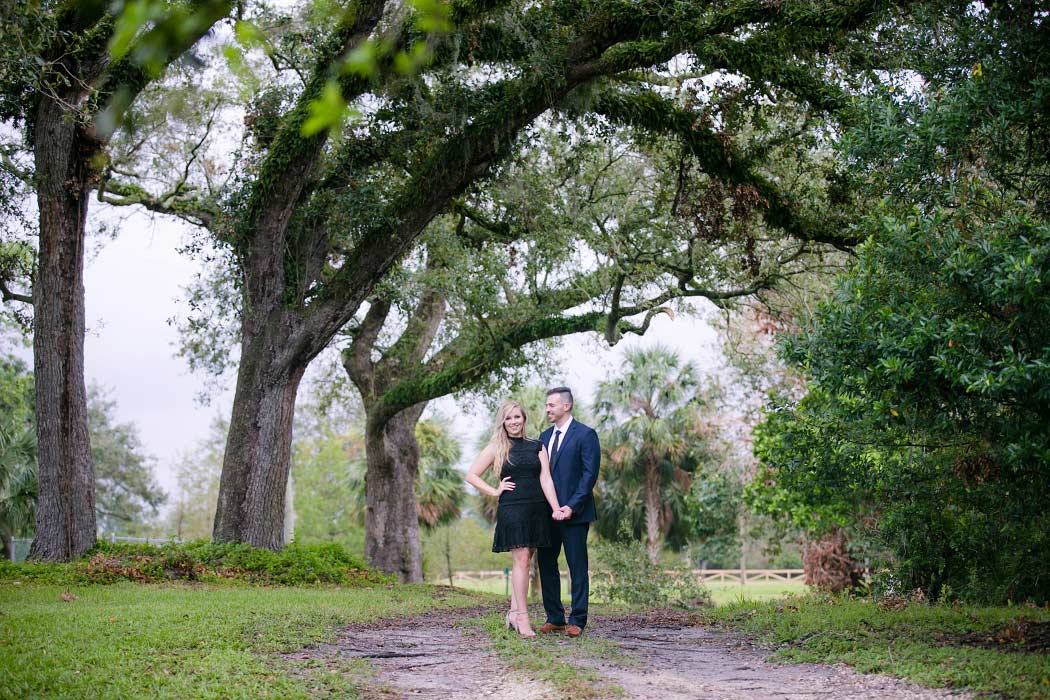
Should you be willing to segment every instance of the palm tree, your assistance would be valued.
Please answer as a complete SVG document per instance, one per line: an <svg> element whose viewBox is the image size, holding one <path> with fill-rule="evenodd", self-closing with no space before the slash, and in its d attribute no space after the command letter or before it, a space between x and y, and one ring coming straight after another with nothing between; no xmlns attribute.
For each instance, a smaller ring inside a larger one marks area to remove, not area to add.
<svg viewBox="0 0 1050 700"><path fill-rule="evenodd" d="M419 447L419 471L416 484L417 511L419 524L425 531L432 531L442 525L447 525L461 517L463 503L466 497L463 474L454 467L461 454L459 443L451 434L451 424L443 416L419 421L415 427L416 441ZM444 552L449 585L453 585L450 529L444 528Z"/></svg>
<svg viewBox="0 0 1050 700"><path fill-rule="evenodd" d="M460 517L465 496L463 474L455 468L461 453L459 445L452 435L450 423L444 417L420 421L416 424L415 433L420 452L419 469L416 486L417 510L420 525L429 530L456 520Z"/></svg>
<svg viewBox="0 0 1050 700"><path fill-rule="evenodd" d="M28 535L34 521L37 496L36 447L35 429L31 424L15 425L0 425L0 539L3 559L12 559L14 537Z"/></svg>
<svg viewBox="0 0 1050 700"><path fill-rule="evenodd" d="M683 521L680 515L685 505L693 473L707 452L698 394L700 387L697 368L691 362L682 363L674 352L662 346L627 352L621 376L599 383L595 409L601 429L604 455L600 486L598 529L604 537L615 538L619 523L625 519L635 537L644 533L650 562L656 563L661 545L671 535L676 540L684 539Z"/></svg>

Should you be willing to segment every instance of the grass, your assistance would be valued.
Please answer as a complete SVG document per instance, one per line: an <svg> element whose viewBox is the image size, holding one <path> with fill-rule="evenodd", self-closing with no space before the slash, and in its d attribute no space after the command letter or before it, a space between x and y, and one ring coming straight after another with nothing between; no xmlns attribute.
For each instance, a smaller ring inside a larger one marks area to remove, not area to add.
<svg viewBox="0 0 1050 700"><path fill-rule="evenodd" d="M266 698L297 699L334 697L354 698L368 668L359 661L301 660L280 654L332 639L337 627L354 622L420 613L431 609L472 606L479 603L478 596L423 586L388 585L359 588L314 587L310 588L117 583L113 585L72 587L8 583L0 585L0 698L29 698L110 700L120 698Z"/></svg>
<svg viewBox="0 0 1050 700"><path fill-rule="evenodd" d="M778 657L795 662L845 662L863 673L882 673L908 679L926 686L961 688L1018 700L1035 700L1050 697L1050 664L1045 653L1026 652L1008 642L1023 640L1017 629L1045 630L1050 621L1050 610L1016 607L984 608L960 606L933 606L914 602L899 610L883 609L876 602L809 595L772 602L743 602L721 606L705 613L705 619L754 636L762 643L779 647ZM1005 642L998 648L979 648L962 642L976 635Z"/></svg>
<svg viewBox="0 0 1050 700"><path fill-rule="evenodd" d="M525 638L508 629L501 614L493 614L465 621L463 625L479 625L491 639L493 649L504 662L528 677L547 684L566 697L593 699L618 697L622 695L622 689L602 681L596 672L582 665L584 659L613 658L619 663L625 662L616 646L606 641L585 634L575 639L569 639L563 635L538 635L533 638ZM541 620L533 620L534 629Z"/></svg>
<svg viewBox="0 0 1050 700"><path fill-rule="evenodd" d="M704 586L711 594L714 605L719 606L746 601L764 601L780 599L787 596L804 594L810 589L800 582L764 581L760 582L749 582L743 585L736 583L709 583Z"/></svg>

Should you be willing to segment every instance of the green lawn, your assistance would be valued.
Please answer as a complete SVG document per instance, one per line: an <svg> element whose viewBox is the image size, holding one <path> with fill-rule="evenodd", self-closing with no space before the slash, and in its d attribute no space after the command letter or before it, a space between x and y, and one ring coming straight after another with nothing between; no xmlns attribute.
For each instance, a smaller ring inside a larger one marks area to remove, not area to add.
<svg viewBox="0 0 1050 700"><path fill-rule="evenodd" d="M778 599L786 596L804 594L810 589L800 582L787 582L775 581L773 582L749 582L743 585L736 583L709 583L704 586L711 593L713 602L719 606L748 600L755 601L765 601Z"/></svg>
<svg viewBox="0 0 1050 700"><path fill-rule="evenodd" d="M360 588L166 584L64 585L0 582L0 699L105 700L120 698L189 698L256 699L355 698L368 673L367 662L307 659L281 655L332 638L338 628L349 623L415 614L438 608L471 607L493 599L462 590L424 586L382 585ZM755 598L786 595L784 583L712 586L718 607L702 612L701 623L724 625L779 649L780 657L794 661L845 662L866 673L879 672L911 679L925 685L958 687L1018 700L1050 698L1050 669L1045 648L1050 637L1050 610L1024 607L988 608L910 604L899 610L885 610L872 602L808 595L761 601ZM616 693L587 671L573 668L559 639L523 640L503 629L498 614L463 623L482 626L492 639L496 651L514 667L579 696L604 697ZM571 652L603 657L616 650L596 639L585 639Z"/></svg>
<svg viewBox="0 0 1050 700"><path fill-rule="evenodd" d="M121 698L224 699L354 697L363 670L361 663L321 663L286 659L278 654L332 638L338 625L416 613L437 608L474 606L481 602L476 595L423 586L392 585L361 588L319 588L125 584L73 587L0 583L0 698L103 700Z"/></svg>
<svg viewBox="0 0 1050 700"><path fill-rule="evenodd" d="M988 608L911 603L898 610L881 608L876 602L810 595L765 602L745 602L723 605L704 613L705 622L720 624L756 637L761 642L778 648L780 658L802 662L844 662L864 673L884 673L936 687L957 687L1017 700L1044 700L1050 696L1050 664L1045 650L1050 631L1050 609L1011 607Z"/></svg>

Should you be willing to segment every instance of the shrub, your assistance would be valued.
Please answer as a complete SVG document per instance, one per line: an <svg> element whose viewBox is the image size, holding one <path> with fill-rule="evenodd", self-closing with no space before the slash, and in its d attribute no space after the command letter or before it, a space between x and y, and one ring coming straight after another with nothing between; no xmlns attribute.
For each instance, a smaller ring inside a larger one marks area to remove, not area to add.
<svg viewBox="0 0 1050 700"><path fill-rule="evenodd" d="M14 563L0 559L0 581L27 582L46 584L65 585L70 583L69 569L67 565L59 564L35 562L24 562Z"/></svg>
<svg viewBox="0 0 1050 700"><path fill-rule="evenodd" d="M623 537L619 542L607 540L599 540L594 543L595 556L607 566L607 571L599 573L593 577L595 596L609 601L650 608L664 608L675 607L694 608L712 605L710 593L686 571L665 570L651 563L644 543ZM628 534L622 524L620 534Z"/></svg>
<svg viewBox="0 0 1050 700"><path fill-rule="evenodd" d="M142 582L160 582L174 580L203 581L240 581L260 584L283 585L333 584L358 585L387 582L387 577L368 568L361 559L335 544L307 545L292 544L278 552L238 543L217 544L202 540L183 544L169 543L159 545L100 542L83 559L73 564L74 579L88 583L111 583L123 580Z"/></svg>

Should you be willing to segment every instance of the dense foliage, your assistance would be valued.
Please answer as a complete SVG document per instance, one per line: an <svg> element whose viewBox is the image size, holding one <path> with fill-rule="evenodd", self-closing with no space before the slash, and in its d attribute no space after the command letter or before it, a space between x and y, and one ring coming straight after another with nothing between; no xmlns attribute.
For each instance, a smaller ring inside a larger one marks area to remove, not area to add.
<svg viewBox="0 0 1050 700"><path fill-rule="evenodd" d="M755 451L766 467L752 490L757 502L815 530L847 524L883 549L900 584L936 597L947 592L982 601L1050 600L1050 525L1044 497L1050 488L1050 264L1050 226L1047 222L1050 67L1047 19L1028 2L958 10L901 35L901 53L922 69L923 86L912 94L880 89L867 106L870 120L843 140L859 181L873 194L889 196L863 219L859 229L868 239L825 303L801 320L800 329L783 343L784 357L807 374L810 392L799 402L776 400L756 436ZM942 52L921 44L937 28Z"/></svg>
<svg viewBox="0 0 1050 700"><path fill-rule="evenodd" d="M155 480L152 459L146 455L134 424L117 422L116 405L99 387L91 387L88 398L88 420L92 443L92 455L95 467L96 510L100 527L104 532L116 534L137 534L157 513L166 496ZM37 494L37 459L34 408L33 374L20 359L10 356L0 359L0 530L6 553L11 537L31 537Z"/></svg>
<svg viewBox="0 0 1050 700"><path fill-rule="evenodd" d="M92 385L88 393L88 422L91 439L91 449L95 472L96 510L99 528L102 532L118 534L135 534L138 529L157 516L159 507L167 500L166 494L157 482L153 470L153 459L146 454L134 423L119 423L116 417L116 403L99 388Z"/></svg>
<svg viewBox="0 0 1050 700"><path fill-rule="evenodd" d="M37 493L36 480L36 438L33 420L33 390L32 375L21 360L12 356L0 356L0 538L3 558L10 558L13 538L25 536L32 528Z"/></svg>

